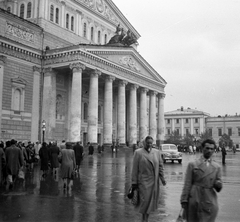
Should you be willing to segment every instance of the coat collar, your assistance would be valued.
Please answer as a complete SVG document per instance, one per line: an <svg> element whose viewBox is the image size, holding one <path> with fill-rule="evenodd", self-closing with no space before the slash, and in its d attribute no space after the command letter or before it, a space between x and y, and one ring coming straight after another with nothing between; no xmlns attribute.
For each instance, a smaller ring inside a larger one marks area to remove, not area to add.
<svg viewBox="0 0 240 222"><path fill-rule="evenodd" d="M197 167L203 171L203 175L202 176L203 178L211 174L215 171L216 167L215 166L212 162L212 159L210 159L209 164L209 166L206 165L206 161L204 160L206 160L202 155L199 160L197 162Z"/></svg>

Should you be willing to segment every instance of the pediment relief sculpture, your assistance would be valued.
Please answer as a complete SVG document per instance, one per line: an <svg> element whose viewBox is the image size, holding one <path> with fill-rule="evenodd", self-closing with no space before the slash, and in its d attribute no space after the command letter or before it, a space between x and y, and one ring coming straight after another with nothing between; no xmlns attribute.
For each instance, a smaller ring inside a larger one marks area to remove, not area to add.
<svg viewBox="0 0 240 222"><path fill-rule="evenodd" d="M141 72L139 68L138 68L136 63L132 57L128 56L125 56L119 59L119 63L124 66L138 72Z"/></svg>

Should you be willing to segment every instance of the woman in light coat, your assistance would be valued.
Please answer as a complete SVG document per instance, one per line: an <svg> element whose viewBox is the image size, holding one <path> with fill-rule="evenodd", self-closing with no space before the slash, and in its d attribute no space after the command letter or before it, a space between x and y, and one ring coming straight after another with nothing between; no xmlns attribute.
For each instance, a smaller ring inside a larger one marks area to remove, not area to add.
<svg viewBox="0 0 240 222"><path fill-rule="evenodd" d="M142 222L148 222L149 213L157 209L159 200L160 186L160 179L163 185L166 185L166 182L164 178L163 166L163 162L162 160L160 151L156 149L152 148L153 143L153 139L151 136L147 136L145 140L144 148L142 148L135 150L133 159L132 176L132 188L135 189L135 188L139 189L140 202L136 209L142 214Z"/></svg>
<svg viewBox="0 0 240 222"><path fill-rule="evenodd" d="M66 145L66 149L63 149L61 152L61 176L63 180L64 188L65 190L66 186L68 189L72 186L73 182L73 177L74 171L76 167L76 163L74 149L73 151L71 143L67 142Z"/></svg>

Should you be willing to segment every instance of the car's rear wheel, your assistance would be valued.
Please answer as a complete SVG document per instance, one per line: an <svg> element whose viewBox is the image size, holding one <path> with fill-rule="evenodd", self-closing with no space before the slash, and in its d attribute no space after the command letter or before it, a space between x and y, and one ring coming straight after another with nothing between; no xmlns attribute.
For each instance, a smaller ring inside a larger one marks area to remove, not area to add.
<svg viewBox="0 0 240 222"><path fill-rule="evenodd" d="M182 160L178 160L178 163L181 164L182 162Z"/></svg>

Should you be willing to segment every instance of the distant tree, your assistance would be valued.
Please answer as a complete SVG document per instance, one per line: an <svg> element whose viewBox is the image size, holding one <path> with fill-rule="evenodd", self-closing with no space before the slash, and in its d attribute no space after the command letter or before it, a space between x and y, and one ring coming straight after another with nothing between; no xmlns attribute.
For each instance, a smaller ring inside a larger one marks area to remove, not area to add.
<svg viewBox="0 0 240 222"><path fill-rule="evenodd" d="M188 145L186 146L193 145L194 145L194 139L195 139L194 135L190 134L186 134L183 139L182 142L183 140L184 144Z"/></svg>
<svg viewBox="0 0 240 222"><path fill-rule="evenodd" d="M177 145L180 144L181 140L182 142L182 137L181 136L177 130L173 131L169 136L169 138L164 142Z"/></svg>
<svg viewBox="0 0 240 222"><path fill-rule="evenodd" d="M212 135L210 134L209 130L206 129L205 131L200 134L200 138L199 141L201 144L204 140L209 139L213 139Z"/></svg>
<svg viewBox="0 0 240 222"><path fill-rule="evenodd" d="M231 148L233 146L233 142L230 136L226 134L224 134L220 137L219 142L219 146L222 147L223 145L227 146Z"/></svg>

